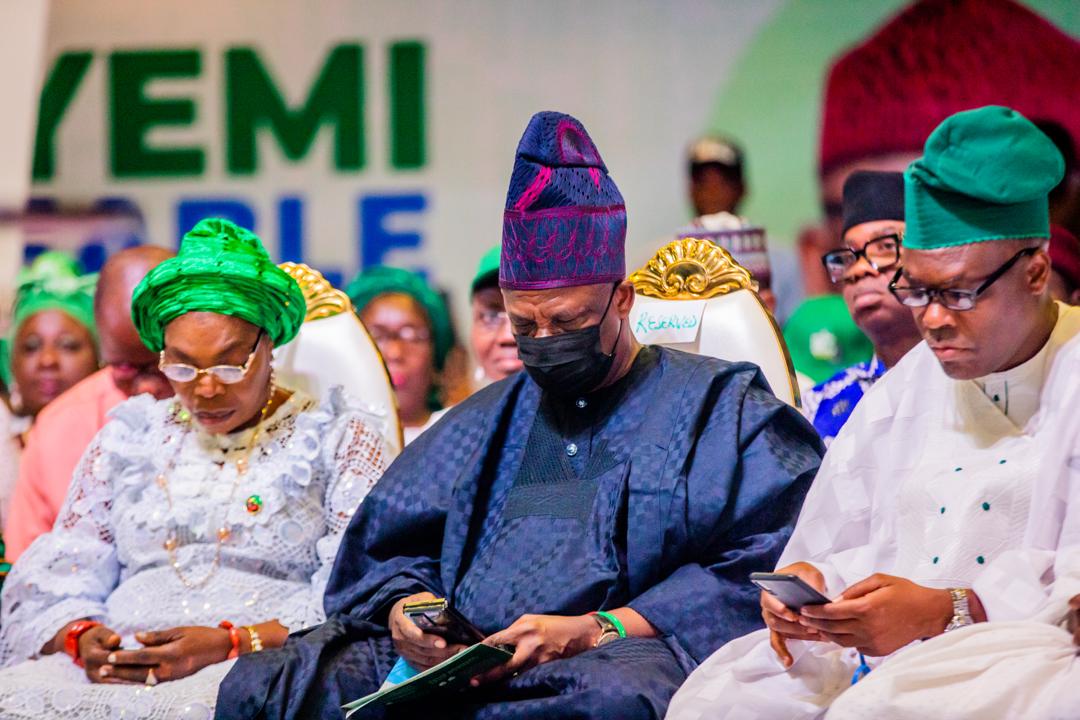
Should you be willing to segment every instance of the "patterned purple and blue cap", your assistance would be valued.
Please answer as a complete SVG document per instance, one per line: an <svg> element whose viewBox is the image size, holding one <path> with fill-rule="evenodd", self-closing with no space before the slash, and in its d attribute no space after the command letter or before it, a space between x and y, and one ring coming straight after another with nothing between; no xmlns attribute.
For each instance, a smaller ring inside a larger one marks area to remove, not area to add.
<svg viewBox="0 0 1080 720"><path fill-rule="evenodd" d="M546 111L534 114L518 145L504 213L499 283L502 288L514 290L540 290L584 285L621 282L626 276L625 259L626 213L623 199L591 138L578 120L566 114Z"/></svg>

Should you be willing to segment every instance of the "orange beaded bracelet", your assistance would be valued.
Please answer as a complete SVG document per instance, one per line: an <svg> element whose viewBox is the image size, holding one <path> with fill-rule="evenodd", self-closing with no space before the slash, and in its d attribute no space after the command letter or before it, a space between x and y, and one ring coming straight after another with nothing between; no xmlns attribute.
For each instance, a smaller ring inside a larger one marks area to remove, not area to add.
<svg viewBox="0 0 1080 720"><path fill-rule="evenodd" d="M218 627L224 629L228 630L231 643L231 649L227 656L227 659L233 659L238 657L240 653L240 636L238 631L231 622L225 620L220 622Z"/></svg>

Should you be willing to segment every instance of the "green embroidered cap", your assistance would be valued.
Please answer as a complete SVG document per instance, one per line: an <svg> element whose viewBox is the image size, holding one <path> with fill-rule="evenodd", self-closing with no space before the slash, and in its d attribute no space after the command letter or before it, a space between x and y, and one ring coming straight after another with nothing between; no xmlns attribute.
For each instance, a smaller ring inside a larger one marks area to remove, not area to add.
<svg viewBox="0 0 1080 720"><path fill-rule="evenodd" d="M501 252L501 246L495 246L488 250L481 259L471 285L471 293L474 294L483 287L498 287L498 276L500 264Z"/></svg>
<svg viewBox="0 0 1080 720"><path fill-rule="evenodd" d="M902 245L914 249L933 249L993 240L1049 237L1048 194L1064 176L1064 160L1052 141L1032 123L1014 110L1000 106L987 106L954 114L941 123L926 140L923 157L912 163L904 173L906 229Z"/></svg>
<svg viewBox="0 0 1080 720"><path fill-rule="evenodd" d="M154 267L134 290L132 302L133 321L142 341L155 353L163 349L165 328L173 319L190 312L210 312L240 318L265 330L275 346L283 345L295 337L306 315L305 299L296 281L273 263L258 237L253 233L225 219L209 218L201 221L183 237L178 255Z"/></svg>

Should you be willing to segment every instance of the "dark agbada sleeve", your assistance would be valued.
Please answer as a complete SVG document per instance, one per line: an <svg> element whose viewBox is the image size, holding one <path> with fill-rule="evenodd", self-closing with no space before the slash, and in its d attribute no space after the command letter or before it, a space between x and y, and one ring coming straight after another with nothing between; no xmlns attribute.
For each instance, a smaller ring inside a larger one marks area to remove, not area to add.
<svg viewBox="0 0 1080 720"><path fill-rule="evenodd" d="M759 592L747 579L752 571L772 571L794 527L805 494L818 469L823 449L816 431L795 409L774 398L756 370L742 370L715 382L724 382L712 402L703 407L694 439L666 517L667 567L665 578L639 595L629 606L699 663L726 642L763 626L759 603Z"/></svg>
<svg viewBox="0 0 1080 720"><path fill-rule="evenodd" d="M445 595L441 586L439 559L451 488L445 473L434 472L432 466L439 454L438 443L425 443L422 436L394 463L361 505L341 544L324 598L325 615L345 614L384 626L390 608L399 598L425 591L441 596Z"/></svg>

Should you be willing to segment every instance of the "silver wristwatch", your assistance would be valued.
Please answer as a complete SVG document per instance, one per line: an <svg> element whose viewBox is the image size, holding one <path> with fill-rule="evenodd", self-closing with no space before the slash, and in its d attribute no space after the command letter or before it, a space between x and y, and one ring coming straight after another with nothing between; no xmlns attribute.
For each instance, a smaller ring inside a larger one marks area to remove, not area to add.
<svg viewBox="0 0 1080 720"><path fill-rule="evenodd" d="M973 624L974 621L970 611L969 598L968 590L963 588L949 588L953 606L953 616L943 632L947 632Z"/></svg>

